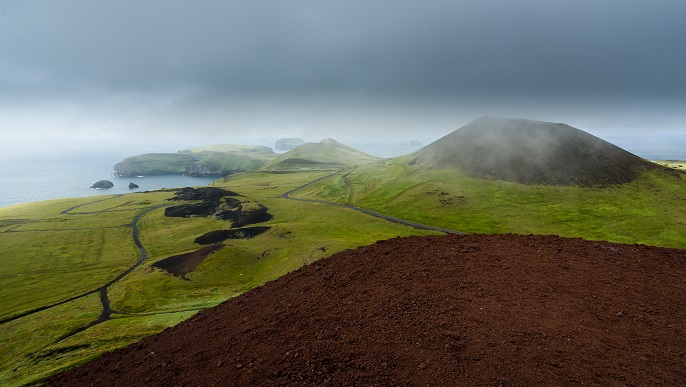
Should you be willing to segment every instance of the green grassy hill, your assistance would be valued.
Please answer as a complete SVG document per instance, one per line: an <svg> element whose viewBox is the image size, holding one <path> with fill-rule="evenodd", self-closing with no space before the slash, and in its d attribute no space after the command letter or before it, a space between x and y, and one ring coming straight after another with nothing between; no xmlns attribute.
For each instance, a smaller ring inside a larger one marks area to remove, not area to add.
<svg viewBox="0 0 686 387"><path fill-rule="evenodd" d="M121 176L177 174L202 175L211 175L224 176L230 173L259 170L277 155L271 148L260 146L218 144L186 150L175 153L154 153L128 157L114 166L114 172Z"/></svg>
<svg viewBox="0 0 686 387"><path fill-rule="evenodd" d="M318 143L307 143L276 157L268 164L261 169L264 171L292 171L315 170L332 170L366 164L380 159L355 149L342 144L332 139L326 139Z"/></svg>
<svg viewBox="0 0 686 387"><path fill-rule="evenodd" d="M490 233L553 234L597 240L686 248L686 174L650 163L580 131L565 129L560 137L548 134L545 140L550 146L545 150L531 149L529 155L534 158L554 148L565 164L574 164L575 179L557 179L560 175L556 162L551 160L549 169L536 168L537 160L517 160L525 155L515 150L505 153L504 148L513 139L490 136L491 148L478 148L486 142L483 136L474 136L471 125L466 135L459 130L412 154L363 166L321 182L310 188L306 197L353 205L421 223L467 232ZM463 150L487 166L488 173L478 173L484 169L470 160L463 164ZM585 155L585 160L571 160L563 154ZM516 166L535 165L530 169L517 169ZM530 127L531 121L523 121L525 128ZM470 137L477 138L476 143L468 141ZM541 143L541 138L530 141Z"/></svg>

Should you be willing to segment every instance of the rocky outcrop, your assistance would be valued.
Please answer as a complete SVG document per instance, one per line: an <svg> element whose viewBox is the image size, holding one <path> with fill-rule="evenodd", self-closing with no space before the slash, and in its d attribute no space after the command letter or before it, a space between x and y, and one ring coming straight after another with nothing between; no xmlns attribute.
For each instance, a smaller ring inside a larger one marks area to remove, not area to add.
<svg viewBox="0 0 686 387"><path fill-rule="evenodd" d="M165 210L165 216L170 217L181 217L185 218L193 216L208 217L213 217L217 219L230 221L233 227L242 227L250 224L268 221L272 219L272 215L268 213L267 207L255 202L243 202L232 196L241 196L233 192L215 187L204 187L202 188L185 188L177 190L175 197L168 200L192 200L197 201L194 203L182 204L178 206L167 207Z"/></svg>
<svg viewBox="0 0 686 387"><path fill-rule="evenodd" d="M183 205L168 207L165 210L165 216L170 217L176 217L187 218L192 216L207 217L213 215L216 211L217 207L217 203L213 203L212 201L204 201L200 203L183 204Z"/></svg>
<svg viewBox="0 0 686 387"><path fill-rule="evenodd" d="M254 203L242 203L235 207L216 213L215 217L218 219L231 221L233 227L242 227L246 225L264 222L271 220L274 217L268 213L268 208L260 204Z"/></svg>
<svg viewBox="0 0 686 387"><path fill-rule="evenodd" d="M226 190L221 188L215 187L204 187L198 188L184 187L176 190L175 197L168 199L172 201L177 200L194 200L217 199L228 196L241 196L234 192Z"/></svg>
<svg viewBox="0 0 686 387"><path fill-rule="evenodd" d="M107 180L100 180L92 185L90 188L99 189L109 189L113 187L114 185L111 181Z"/></svg>
<svg viewBox="0 0 686 387"><path fill-rule="evenodd" d="M138 185L132 182L130 182L128 186L129 189L138 189L139 187Z"/></svg>

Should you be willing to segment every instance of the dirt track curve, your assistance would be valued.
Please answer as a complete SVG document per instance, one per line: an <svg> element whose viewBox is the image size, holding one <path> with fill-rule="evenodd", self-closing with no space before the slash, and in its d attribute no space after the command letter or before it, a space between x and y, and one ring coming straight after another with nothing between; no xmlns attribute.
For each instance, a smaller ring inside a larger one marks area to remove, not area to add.
<svg viewBox="0 0 686 387"><path fill-rule="evenodd" d="M109 320L113 311L110 306L108 295L108 288L119 281L138 267L147 259L147 252L140 241L138 223L141 217L154 210L166 206L164 205L150 207L139 213L134 217L130 225L133 230L132 235L133 241L139 252L139 258L136 263L100 288L94 291L84 294L84 296L92 293L99 292L102 309L101 315L97 319L82 327L76 329L60 338L60 341L86 330L94 326ZM74 300L75 298L70 299Z"/></svg>
<svg viewBox="0 0 686 387"><path fill-rule="evenodd" d="M577 386L582 385L686 385L686 250L597 242L549 236L485 235L446 235L440 236L397 238L346 251L319 261L205 311L172 328L50 379L47 385L150 385L309 385L313 386L392 385L482 386L539 385Z"/></svg>
<svg viewBox="0 0 686 387"><path fill-rule="evenodd" d="M139 251L139 258L135 264L101 287L69 298L52 304L42 306L4 319L0 320L0 325L12 321L67 303L71 302L96 293L100 293L100 299L103 309L100 316L95 320L86 325L64 335L57 341L60 341L110 319L112 312L110 306L107 292L109 287L130 273L144 262L147 257L147 252L141 243L138 236L139 232L138 226L138 222L142 216L156 209L164 207L166 205L158 205L146 209L136 214L131 223L133 241ZM83 214L95 214L112 211L108 210L93 212L74 213L73 210L79 207L94 203L112 199L122 195L115 195L115 196L97 200L71 207L59 213L64 214L76 215Z"/></svg>
<svg viewBox="0 0 686 387"><path fill-rule="evenodd" d="M419 229L431 230L453 234L463 234L463 232L437 227L418 223L399 218L394 217L348 204L341 204L315 199L293 198L289 195L303 188L318 182L339 173L339 171L337 171L309 182L284 193L279 197L291 200L312 203L320 203L354 210L372 216L393 222L405 225ZM345 183L348 184L347 178Z"/></svg>

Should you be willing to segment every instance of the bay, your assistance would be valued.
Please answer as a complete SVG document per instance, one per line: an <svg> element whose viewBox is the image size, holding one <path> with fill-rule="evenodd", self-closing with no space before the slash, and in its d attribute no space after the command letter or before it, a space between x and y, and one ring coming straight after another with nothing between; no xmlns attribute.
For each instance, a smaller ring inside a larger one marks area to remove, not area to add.
<svg viewBox="0 0 686 387"><path fill-rule="evenodd" d="M5 207L13 205L53 199L96 196L154 190L164 188L174 188L190 186L202 186L217 180L217 177L195 177L179 175L174 175L131 177L120 178L113 175L113 165L122 159L117 159L59 160L43 160L4 162L0 167L0 207ZM114 183L114 187L110 189L94 189L89 187L99 180L109 180ZM128 188L130 182L137 184L140 188L133 190Z"/></svg>

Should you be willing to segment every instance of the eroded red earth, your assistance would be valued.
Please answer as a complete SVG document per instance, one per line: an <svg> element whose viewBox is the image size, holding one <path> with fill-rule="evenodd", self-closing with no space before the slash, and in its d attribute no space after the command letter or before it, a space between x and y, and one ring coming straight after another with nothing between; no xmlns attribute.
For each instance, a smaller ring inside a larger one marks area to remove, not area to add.
<svg viewBox="0 0 686 387"><path fill-rule="evenodd" d="M444 236L397 238L341 253L308 266L199 314L175 327L50 379L49 385L317 385L466 385L686 385L686 251L554 237L502 235L448 235Z"/></svg>

